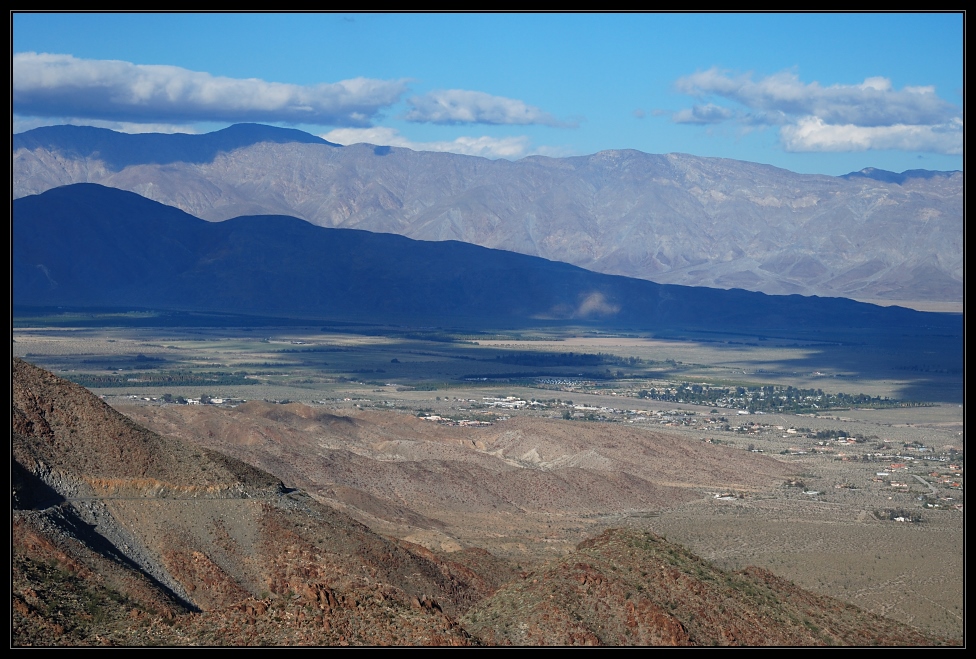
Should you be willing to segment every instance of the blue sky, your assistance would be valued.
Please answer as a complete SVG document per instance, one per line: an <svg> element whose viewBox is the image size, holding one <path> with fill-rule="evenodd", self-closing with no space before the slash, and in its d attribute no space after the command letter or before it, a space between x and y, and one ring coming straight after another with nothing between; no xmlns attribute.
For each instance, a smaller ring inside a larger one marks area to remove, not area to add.
<svg viewBox="0 0 976 659"><path fill-rule="evenodd" d="M962 13L674 14L89 14L17 13L12 15L14 132L57 123L91 124L132 132L208 132L243 120L295 127L340 143L364 142L514 159L528 155L584 155L607 149L636 149L651 153L679 152L767 163L799 172L838 175L870 166L896 171L911 169L962 169L963 19Z"/></svg>

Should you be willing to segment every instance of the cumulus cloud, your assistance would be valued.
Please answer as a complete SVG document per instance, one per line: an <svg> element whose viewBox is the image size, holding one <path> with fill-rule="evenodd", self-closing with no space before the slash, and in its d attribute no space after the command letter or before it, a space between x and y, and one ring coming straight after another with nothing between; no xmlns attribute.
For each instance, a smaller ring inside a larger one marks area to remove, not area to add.
<svg viewBox="0 0 976 659"><path fill-rule="evenodd" d="M524 136L497 138L485 136L472 137L464 136L449 141L415 142L403 136L395 129L386 127L375 127L371 128L343 128L333 130L320 136L328 141L344 145L361 143L408 148L412 150L446 152L484 157L494 159L502 158L515 159L534 153L540 153L540 150L530 151L530 142L528 137Z"/></svg>
<svg viewBox="0 0 976 659"><path fill-rule="evenodd" d="M315 85L299 85L223 77L166 65L142 65L116 60L88 60L66 55L26 52L13 56L13 104L16 115L39 117L73 117L135 123L157 122L175 124L199 121L253 121L301 123L343 126L369 126L380 111L397 102L407 89L406 81L359 78Z"/></svg>
<svg viewBox="0 0 976 659"><path fill-rule="evenodd" d="M410 97L406 102L412 107L405 116L406 120L414 122L449 124L477 123L499 125L531 125L536 124L561 127L566 127L571 125L557 120L556 118L536 107L528 105L522 101L493 95L482 92L455 89L436 91L420 96Z"/></svg>
<svg viewBox="0 0 976 659"><path fill-rule="evenodd" d="M817 117L804 117L795 124L781 128L781 137L787 151L862 151L870 149L894 149L912 151L931 151L954 155L962 153L962 121L958 119L946 125L928 126L898 124L891 126L864 126L827 124Z"/></svg>
<svg viewBox="0 0 976 659"><path fill-rule="evenodd" d="M795 72L787 71L756 79L750 74L733 75L715 68L680 78L675 84L677 90L700 99L717 98L745 106L747 111L739 112L711 103L682 110L671 116L676 123L715 123L734 118L746 125L779 125L784 144L789 150L825 150L904 149L958 154L962 147L961 115L958 108L937 96L933 86L907 86L898 91L885 77L871 77L856 85L822 85L816 82L803 83Z"/></svg>

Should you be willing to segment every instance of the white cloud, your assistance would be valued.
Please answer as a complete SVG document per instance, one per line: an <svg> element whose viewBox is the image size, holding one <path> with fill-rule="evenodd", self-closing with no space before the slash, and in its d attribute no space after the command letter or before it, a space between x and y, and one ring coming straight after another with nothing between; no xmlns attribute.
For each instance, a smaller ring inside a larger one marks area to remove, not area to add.
<svg viewBox="0 0 976 659"><path fill-rule="evenodd" d="M26 117L76 117L118 122L179 124L200 121L230 122L247 121L284 122L344 126L368 126L380 111L397 102L408 88L404 80L391 81L361 78L306 86L251 79L228 78L166 65L142 65L116 60L88 60L66 55L26 52L13 56L13 102L15 114Z"/></svg>
<svg viewBox="0 0 976 659"><path fill-rule="evenodd" d="M403 136L395 129L386 127L375 127L371 128L343 128L333 130L319 136L328 141L345 145L360 143L399 147L420 151L447 152L496 159L500 158L515 159L534 154L552 155L546 148L530 150L530 139L525 136L498 138L483 136L474 137L464 136L449 141L415 142Z"/></svg>
<svg viewBox="0 0 976 659"><path fill-rule="evenodd" d="M892 87L890 80L883 77L869 77L860 85L857 86L862 89L873 89L879 91L890 91Z"/></svg>
<svg viewBox="0 0 976 659"><path fill-rule="evenodd" d="M463 90L442 90L431 92L422 96L415 96L406 100L412 109L404 116L407 121L446 124L480 123L498 125L529 125L536 124L563 127L571 125L559 121L551 115L536 107L528 105L522 101L488 94L482 92Z"/></svg>
<svg viewBox="0 0 976 659"><path fill-rule="evenodd" d="M844 152L874 149L892 149L935 152L955 155L962 153L962 121L958 120L939 126L924 126L899 124L891 126L865 126L827 124L817 117L804 117L793 125L781 127L781 137L787 151L839 151Z"/></svg>
<svg viewBox="0 0 976 659"><path fill-rule="evenodd" d="M745 106L747 112L739 112L711 103L682 110L671 116L676 123L713 123L734 118L747 125L779 125L784 145L791 151L825 150L904 149L953 154L962 152L961 114L958 108L937 96L933 86L907 86L897 91L888 78L871 76L859 84L823 86L816 82L803 83L794 72L786 71L755 80L751 74L732 75L714 68L680 78L676 83L677 90L697 98L718 98ZM728 113L723 119L721 109Z"/></svg>
<svg viewBox="0 0 976 659"><path fill-rule="evenodd" d="M754 110L769 112L780 112L796 116L817 116L829 123L849 123L861 126L880 126L897 124L926 125L945 122L958 114L958 109L937 96L932 87L907 87L899 91L893 89L890 80L882 77L872 77L857 85L833 85L825 87L816 82L804 84L794 72L781 72L755 81L749 74L732 77L715 68L680 78L676 84L678 91L698 97L716 95L742 104Z"/></svg>

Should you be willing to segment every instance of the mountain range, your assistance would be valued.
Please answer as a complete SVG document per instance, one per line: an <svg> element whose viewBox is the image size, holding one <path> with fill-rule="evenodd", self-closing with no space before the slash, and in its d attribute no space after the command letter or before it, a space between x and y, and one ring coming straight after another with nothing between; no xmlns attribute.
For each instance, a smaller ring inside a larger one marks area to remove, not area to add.
<svg viewBox="0 0 976 659"><path fill-rule="evenodd" d="M769 295L745 291L656 284L648 281L595 273L563 263L454 241L418 241L395 235L319 227L290 216L252 216L211 223L132 193L92 184L74 184L13 201L13 301L18 306L128 307L342 319L389 323L449 323L477 326L523 325L543 321L591 322L651 330L679 327L702 330L715 329L720 318L722 331L816 333L818 338L855 332L865 337L925 333L959 334L959 316L924 313L898 307L880 307L838 298Z"/></svg>
<svg viewBox="0 0 976 659"><path fill-rule="evenodd" d="M72 183L97 183L133 192L213 222L245 215L289 215L323 227L368 230L430 241L457 241L570 263L594 271L666 283L789 294L850 297L859 300L961 302L963 274L963 173L912 170L898 174L870 168L841 177L798 174L766 165L682 154L653 155L627 149L566 158L528 157L515 162L362 144L341 147L300 131L244 123L206 135L129 135L92 127L58 126L37 129L13 136L13 192L16 199Z"/></svg>

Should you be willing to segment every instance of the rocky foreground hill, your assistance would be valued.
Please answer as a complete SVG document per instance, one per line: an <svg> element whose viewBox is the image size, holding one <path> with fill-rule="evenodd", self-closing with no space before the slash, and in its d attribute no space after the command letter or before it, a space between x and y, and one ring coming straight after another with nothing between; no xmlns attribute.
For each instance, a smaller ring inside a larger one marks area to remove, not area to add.
<svg viewBox="0 0 976 659"><path fill-rule="evenodd" d="M963 173L911 171L900 174L869 169L842 177L800 174L761 164L680 154L653 155L631 150L616 150L569 158L530 157L514 162L362 144L340 147L299 131L240 124L208 135L128 135L91 127L59 126L40 128L14 136L13 189L15 199L72 183L90 182L131 191L214 222L243 215L278 214L299 217L320 226L399 234L421 240L454 240L561 261L599 272L674 284L744 289L769 293L850 297L865 300L961 301L963 262Z"/></svg>
<svg viewBox="0 0 976 659"><path fill-rule="evenodd" d="M941 641L831 599L813 595L760 570L726 573L654 534L615 530L579 545L576 552L538 571L522 572L482 550L471 548L445 555L376 534L349 517L280 482L276 477L222 454L149 432L117 413L86 390L18 359L12 364L12 645L276 645L415 644L427 645L524 644L787 645L849 644L927 645Z"/></svg>
<svg viewBox="0 0 976 659"><path fill-rule="evenodd" d="M468 644L473 640L454 620L459 613L492 592L494 584L457 562L446 562L427 552L377 535L348 517L286 487L270 475L231 458L152 433L127 420L87 392L23 361L13 362L14 553L14 641L15 645L80 644Z"/></svg>

